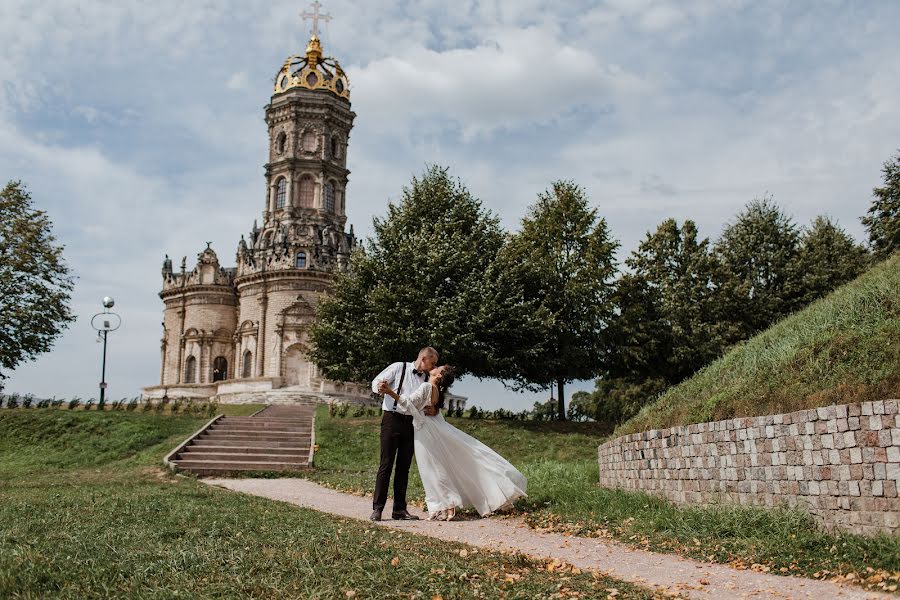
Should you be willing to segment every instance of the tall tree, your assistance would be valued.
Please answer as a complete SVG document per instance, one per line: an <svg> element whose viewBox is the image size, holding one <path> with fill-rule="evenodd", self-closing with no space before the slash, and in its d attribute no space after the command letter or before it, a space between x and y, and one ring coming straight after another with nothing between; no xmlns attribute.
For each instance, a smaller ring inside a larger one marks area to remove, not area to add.
<svg viewBox="0 0 900 600"><path fill-rule="evenodd" d="M533 355L535 360L519 360L522 379L533 385L547 387L555 382L558 388L558 419L566 419L564 387L567 382L595 377L601 372L605 346L604 331L613 313L613 279L616 269L614 254L619 244L611 237L605 219L598 218L597 211L590 208L583 189L571 181L556 181L549 191L540 194L522 222L521 231L513 236L499 260L506 270L518 272L525 284L526 301L538 303L543 312L541 318L546 332L544 340L546 352Z"/></svg>
<svg viewBox="0 0 900 600"><path fill-rule="evenodd" d="M670 385L679 382L718 356L727 342L727 325L720 322L713 285L715 263L710 253L708 239L699 240L696 224L688 219L680 228L674 219L668 219L645 238L625 261L631 272L623 275L616 284L617 313L610 327L610 343L605 378L625 378L635 382L658 378Z"/></svg>
<svg viewBox="0 0 900 600"><path fill-rule="evenodd" d="M769 197L750 201L734 221L727 225L714 248L717 264L717 284L720 292L718 305L722 311L722 320L735 323L734 341L748 338L797 308L803 302L802 278L797 261L800 232L792 219Z"/></svg>
<svg viewBox="0 0 900 600"><path fill-rule="evenodd" d="M900 248L900 152L883 164L882 172L884 185L873 189L874 198L866 216L861 219L869 234L869 240L876 259L880 260L886 258Z"/></svg>
<svg viewBox="0 0 900 600"><path fill-rule="evenodd" d="M869 262L869 252L828 217L819 216L807 227L801 233L798 257L799 271L802 279L803 303L808 304L860 275L866 268Z"/></svg>
<svg viewBox="0 0 900 600"><path fill-rule="evenodd" d="M75 319L68 306L75 281L62 256L63 246L56 244L51 221L45 212L34 208L30 194L20 181L10 181L0 193L0 390L8 371L50 349L59 335Z"/></svg>
<svg viewBox="0 0 900 600"><path fill-rule="evenodd" d="M441 353L441 362L453 363L461 374L514 380L522 378L516 366L519 360L530 360L544 351L539 325L542 312L535 302L527 303L515 274L497 267L495 261L507 238L496 217L484 208L458 180L451 178L446 168L432 167L403 190L401 203L389 205L387 218L374 220L374 238L351 258L351 272L338 278L330 295L319 302L317 323L312 328L312 358L328 377L344 381L367 381L387 364L413 356L424 345L434 345Z"/></svg>

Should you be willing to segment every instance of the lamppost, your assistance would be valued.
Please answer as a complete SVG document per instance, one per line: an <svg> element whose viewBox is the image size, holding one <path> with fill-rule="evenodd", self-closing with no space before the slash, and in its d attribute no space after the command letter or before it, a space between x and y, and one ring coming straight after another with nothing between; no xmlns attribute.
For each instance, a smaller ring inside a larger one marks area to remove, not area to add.
<svg viewBox="0 0 900 600"><path fill-rule="evenodd" d="M109 332L117 330L121 324L121 319L118 314L109 311L115 304L113 298L107 296L103 298L102 303L104 311L93 316L91 322L92 327L98 332L98 342L102 337L103 345L102 372L101 377L99 406L102 407L105 401L105 392L107 385L105 378L106 357L107 343L107 336Z"/></svg>

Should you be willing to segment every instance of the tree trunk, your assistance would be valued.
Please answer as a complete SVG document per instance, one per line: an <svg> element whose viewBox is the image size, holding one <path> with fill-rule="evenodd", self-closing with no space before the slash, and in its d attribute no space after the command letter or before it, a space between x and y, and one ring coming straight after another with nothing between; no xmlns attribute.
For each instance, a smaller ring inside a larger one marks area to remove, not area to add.
<svg viewBox="0 0 900 600"><path fill-rule="evenodd" d="M558 420L562 421L566 420L565 402L564 395L564 380L562 379L557 380L558 394Z"/></svg>

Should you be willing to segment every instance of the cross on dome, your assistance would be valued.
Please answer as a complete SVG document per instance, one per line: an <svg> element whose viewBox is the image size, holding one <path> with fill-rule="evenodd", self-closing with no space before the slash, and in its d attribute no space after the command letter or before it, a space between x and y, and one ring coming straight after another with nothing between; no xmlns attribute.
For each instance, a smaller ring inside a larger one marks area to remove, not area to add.
<svg viewBox="0 0 900 600"><path fill-rule="evenodd" d="M317 0L312 3L313 12L302 12L300 15L304 21L308 20L312 20L312 28L310 32L312 36L317 38L319 35L319 21L321 20L327 23L332 19L332 15L325 13L320 13L321 3Z"/></svg>

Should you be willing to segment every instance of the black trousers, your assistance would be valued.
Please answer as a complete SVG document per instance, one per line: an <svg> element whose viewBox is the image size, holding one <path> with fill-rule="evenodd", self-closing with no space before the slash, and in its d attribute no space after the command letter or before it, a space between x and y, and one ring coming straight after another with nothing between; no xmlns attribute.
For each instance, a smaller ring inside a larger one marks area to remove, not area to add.
<svg viewBox="0 0 900 600"><path fill-rule="evenodd" d="M396 461L396 469L394 475L393 513L407 510L406 495L407 491L409 471L414 453L414 430L411 416L384 410L381 424L380 441L380 463L377 476L373 504L373 509L377 511L383 511L386 504L389 485L392 471Z"/></svg>

